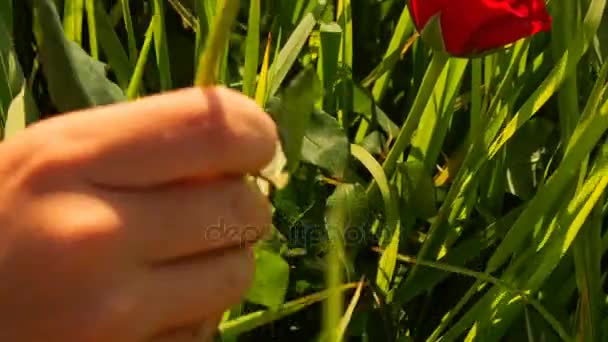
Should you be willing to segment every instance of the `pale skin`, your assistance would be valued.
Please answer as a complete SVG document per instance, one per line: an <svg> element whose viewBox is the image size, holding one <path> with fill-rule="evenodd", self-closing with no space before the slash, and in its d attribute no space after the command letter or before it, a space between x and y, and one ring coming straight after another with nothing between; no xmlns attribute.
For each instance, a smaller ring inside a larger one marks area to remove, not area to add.
<svg viewBox="0 0 608 342"><path fill-rule="evenodd" d="M203 341L211 338L224 311L242 300L252 281L254 271L252 245L267 234L271 223L270 206L266 198L243 176L256 173L272 160L278 140L275 124L254 102L231 90L217 87L205 90L185 89L128 103L102 107L63 115L39 122L0 144L0 295L0 341L127 342ZM230 234L207 234L222 221L232 229Z"/></svg>

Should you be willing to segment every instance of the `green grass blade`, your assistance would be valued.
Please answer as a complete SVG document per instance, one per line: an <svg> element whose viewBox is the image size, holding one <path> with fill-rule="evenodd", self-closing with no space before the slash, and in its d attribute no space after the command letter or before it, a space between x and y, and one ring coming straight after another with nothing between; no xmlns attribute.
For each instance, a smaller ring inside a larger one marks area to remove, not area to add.
<svg viewBox="0 0 608 342"><path fill-rule="evenodd" d="M334 86L337 79L339 63L339 56L341 53L340 44L343 32L340 26L336 23L330 23L326 24L322 23L320 29L320 45L318 69L318 73L323 85L323 89L325 89L325 95L322 99L320 106L328 113L336 113L336 108Z"/></svg>
<svg viewBox="0 0 608 342"><path fill-rule="evenodd" d="M558 89L567 78L574 74L579 62L584 54L588 49L590 42L596 33L602 18L606 4L606 0L593 0L590 5L585 20L583 29L575 37L551 73L514 116L499 136L489 148L488 154L490 159L494 156L525 122L527 122L549 99Z"/></svg>
<svg viewBox="0 0 608 342"><path fill-rule="evenodd" d="M138 97L139 90L142 86L142 80L145 68L153 41L157 24L158 18L157 16L153 16L148 29L146 33L144 44L136 64L135 70L128 87L127 94L128 99L132 100Z"/></svg>
<svg viewBox="0 0 608 342"><path fill-rule="evenodd" d="M578 322L577 340L582 341L601 341L601 323L603 293L601 276L602 272L602 261L601 238L602 229L601 214L596 208L590 220L583 227L573 245L576 275L579 292L579 302L580 308Z"/></svg>
<svg viewBox="0 0 608 342"><path fill-rule="evenodd" d="M338 342L338 331L344 312L343 306L344 298L342 288L348 264L345 251L346 242L345 237L347 230L355 226L365 214L362 209L366 209L364 190L360 185L345 184L337 187L333 194L328 198L326 208L326 221L329 249L325 257L326 263L325 276L327 289L329 293L323 309L322 334L328 342Z"/></svg>
<svg viewBox="0 0 608 342"><path fill-rule="evenodd" d="M134 31L133 22L130 6L130 0L120 0L121 7L122 11L122 15L127 35L128 53L129 59L133 65L134 65L138 55L137 44Z"/></svg>
<svg viewBox="0 0 608 342"><path fill-rule="evenodd" d="M427 70L415 100L406 118L406 122L402 127L399 136L398 136L383 165L384 169L387 174L392 174L396 166L397 160L409 145L426 107L434 90L437 81L447 64L449 60L448 56L441 53L435 53Z"/></svg>
<svg viewBox="0 0 608 342"><path fill-rule="evenodd" d="M6 121L8 108L16 95L17 95L25 80L23 73L20 69L20 67L13 67L19 65L18 61L18 57L14 49L13 42L13 38L9 31L6 27L5 22L0 22L0 107L1 123L3 128Z"/></svg>
<svg viewBox="0 0 608 342"><path fill-rule="evenodd" d="M403 9L398 23L395 29L387 50L385 53L384 58L386 59L395 53L401 54L401 48L407 41L409 37L414 31L414 25L410 15L408 5L406 4ZM376 101L381 101L384 97L390 81L393 68L391 66L375 83L372 92L373 96ZM391 63L393 67L395 65Z"/></svg>
<svg viewBox="0 0 608 342"><path fill-rule="evenodd" d="M88 30L88 34L91 56L96 59L99 59L99 47L97 33L97 29L95 7L95 0L85 0L87 18Z"/></svg>
<svg viewBox="0 0 608 342"><path fill-rule="evenodd" d="M156 59L160 77L161 91L166 91L172 89L172 81L168 42L165 25L165 13L163 0L154 0L154 16L158 18L155 21L154 38L156 53Z"/></svg>
<svg viewBox="0 0 608 342"><path fill-rule="evenodd" d="M11 31L7 29L4 22L0 17L0 140L8 138L24 129L28 125L39 119L39 113L30 88L23 74L21 64L19 63L17 54L12 45L13 39Z"/></svg>
<svg viewBox="0 0 608 342"><path fill-rule="evenodd" d="M101 2L95 0L96 30L100 46L112 70L116 76L118 83L122 89L126 91L133 73L134 64L131 63L128 55L121 43L120 39L113 27L109 16L105 11Z"/></svg>
<svg viewBox="0 0 608 342"><path fill-rule="evenodd" d="M195 84L200 87L205 87L213 85L217 83L221 59L225 54L233 24L237 17L240 6L240 0L225 0L224 6L217 16L212 28L209 38L204 51L198 64L198 71Z"/></svg>
<svg viewBox="0 0 608 342"><path fill-rule="evenodd" d="M220 326L220 331L223 337L228 338L235 337L285 317L301 311L313 305L326 300L330 295L332 291L328 290L316 293L288 302L276 309L259 311L247 314L238 318L224 322ZM341 286L337 291L342 292L356 288L359 284L355 283Z"/></svg>
<svg viewBox="0 0 608 342"><path fill-rule="evenodd" d="M388 245L379 262L376 284L380 290L384 292L384 295L388 295L394 275L396 264L400 238L400 227L396 201L392 193L387 176L379 163L362 147L358 145L351 145L351 152L354 157L361 162L372 175L380 190L385 207L385 220L381 234L382 234L380 242L381 246Z"/></svg>
<svg viewBox="0 0 608 342"><path fill-rule="evenodd" d="M267 100L266 94L268 93L268 78L270 62L270 53L272 40L270 35L269 35L264 55L260 74L256 89L255 98L256 102L261 108L265 108Z"/></svg>
<svg viewBox="0 0 608 342"><path fill-rule="evenodd" d="M243 93L248 96L254 97L255 93L256 78L258 69L260 50L261 5L260 0L251 0L248 19L246 43L245 62L243 80Z"/></svg>
<svg viewBox="0 0 608 342"><path fill-rule="evenodd" d="M593 115L596 108L588 107L590 115L584 115L584 119L575 130L568 146L563 160L559 167L547 182L539 191L503 241L488 262L488 270L491 272L499 268L523 241L529 232L528 227L533 226L542 218L542 213L546 212L572 182L583 159L589 154L604 132L608 127L608 122L601 115ZM597 103L600 93L595 93L596 98L589 98L590 102Z"/></svg>
<svg viewBox="0 0 608 342"><path fill-rule="evenodd" d="M82 37L84 6L84 0L65 0L64 5L64 21L63 25L66 38L77 43L78 45L82 45Z"/></svg>
<svg viewBox="0 0 608 342"><path fill-rule="evenodd" d="M297 58L307 41L317 22L315 17L311 12L303 18L287 41L285 45L280 51L270 68L269 75L269 84L270 84L268 97L275 95Z"/></svg>

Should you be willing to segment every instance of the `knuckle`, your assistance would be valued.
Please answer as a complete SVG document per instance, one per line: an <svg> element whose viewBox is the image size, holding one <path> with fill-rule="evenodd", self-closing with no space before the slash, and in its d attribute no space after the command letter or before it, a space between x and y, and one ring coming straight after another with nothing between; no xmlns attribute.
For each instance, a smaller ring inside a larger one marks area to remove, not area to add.
<svg viewBox="0 0 608 342"><path fill-rule="evenodd" d="M34 205L33 212L37 216L36 221L40 227L44 227L48 238L61 250L79 254L83 253L90 256L108 253L115 251L119 241L122 224L121 220L112 207L107 204L100 199L90 195L80 193L46 194L43 199L39 199Z"/></svg>
<svg viewBox="0 0 608 342"><path fill-rule="evenodd" d="M29 155L20 168L20 177L18 177L20 184L40 190L48 190L50 185L62 184L62 180L67 181L74 179L74 175L83 164L86 154L84 151L86 144L76 142L64 136L59 135L51 139L39 143L33 148L29 149Z"/></svg>

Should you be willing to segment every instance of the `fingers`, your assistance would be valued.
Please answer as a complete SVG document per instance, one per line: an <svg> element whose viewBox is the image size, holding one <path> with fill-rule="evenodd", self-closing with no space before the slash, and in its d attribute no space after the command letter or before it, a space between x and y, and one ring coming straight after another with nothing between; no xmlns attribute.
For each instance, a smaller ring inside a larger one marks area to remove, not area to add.
<svg viewBox="0 0 608 342"><path fill-rule="evenodd" d="M96 184L127 188L148 187L196 177L211 177L219 175L252 173L264 167L273 157L277 140L276 128L268 115L262 112L255 102L242 95L227 89L219 87L204 90L195 88L182 90L149 97L130 103L119 104L61 116L38 125L36 134L46 139L45 143L60 146L67 155L60 157L74 164L80 163L86 177Z"/></svg>
<svg viewBox="0 0 608 342"><path fill-rule="evenodd" d="M271 210L267 199L251 184L242 177L219 180L208 184L173 185L169 187L142 192L110 193L107 200L114 209L121 221L126 240L125 247L136 252L143 261L153 263L161 263L214 250L232 247L242 247L253 243L265 235L271 224Z"/></svg>
<svg viewBox="0 0 608 342"><path fill-rule="evenodd" d="M196 258L160 268L153 269L148 276L147 288L143 290L144 301L155 303L155 309L149 313L156 316L150 317L153 326L162 327L161 336L167 332L178 331L184 327L191 327L201 322L212 321L216 318L214 313L221 312L227 308L239 303L251 284L254 272L254 261L252 249L232 249L210 256Z"/></svg>

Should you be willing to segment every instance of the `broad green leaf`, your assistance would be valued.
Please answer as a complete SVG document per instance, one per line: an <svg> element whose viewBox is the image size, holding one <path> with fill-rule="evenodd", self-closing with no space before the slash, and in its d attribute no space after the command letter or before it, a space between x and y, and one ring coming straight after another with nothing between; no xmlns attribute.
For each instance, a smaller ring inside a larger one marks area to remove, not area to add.
<svg viewBox="0 0 608 342"><path fill-rule="evenodd" d="M35 23L35 29L36 39L40 55L40 60L48 85L50 94L53 102L60 112L65 112L123 101L126 97L120 88L106 77L104 64L91 58L78 44L65 38L59 17L54 4L51 0L32 0Z"/></svg>
<svg viewBox="0 0 608 342"><path fill-rule="evenodd" d="M289 282L289 266L281 256L268 249L257 246L255 250L255 274L252 287L247 293L246 298L249 302L265 306L272 309L275 309L284 303L285 298Z"/></svg>
<svg viewBox="0 0 608 342"><path fill-rule="evenodd" d="M335 118L320 110L314 110L311 116L309 124L303 140L302 149L302 160L309 163L324 169L330 172L332 176L339 178L343 178L347 169L349 160L349 146L348 137Z"/></svg>
<svg viewBox="0 0 608 342"><path fill-rule="evenodd" d="M23 130L29 125L38 120L40 115L36 104L31 92L24 82L20 93L16 96L8 109L7 118L4 133L4 138L9 138L14 135Z"/></svg>
<svg viewBox="0 0 608 342"><path fill-rule="evenodd" d="M288 169L291 173L296 170L300 163L304 137L314 110L314 106L319 96L320 89L319 82L315 72L311 69L307 69L292 81L289 86L282 91L280 97L270 99L268 103L268 111L277 123L283 146L283 149L288 161Z"/></svg>

